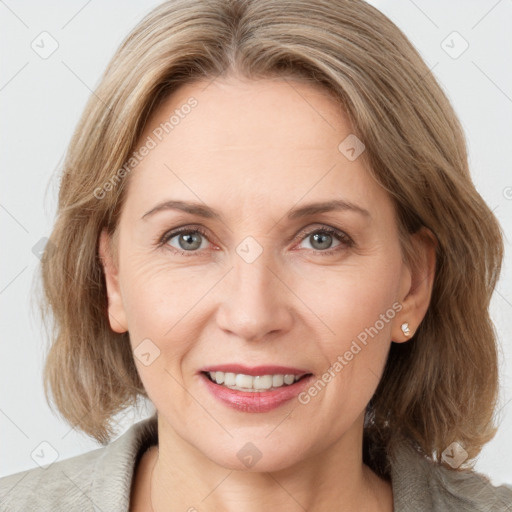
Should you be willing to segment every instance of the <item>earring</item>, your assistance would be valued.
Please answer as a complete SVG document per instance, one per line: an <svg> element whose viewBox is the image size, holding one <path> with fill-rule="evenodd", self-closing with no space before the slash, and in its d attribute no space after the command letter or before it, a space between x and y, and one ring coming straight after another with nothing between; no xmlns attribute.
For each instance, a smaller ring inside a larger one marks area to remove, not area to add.
<svg viewBox="0 0 512 512"><path fill-rule="evenodd" d="M406 322L401 325L401 329L403 333L405 336L409 336L411 333L408 322Z"/></svg>

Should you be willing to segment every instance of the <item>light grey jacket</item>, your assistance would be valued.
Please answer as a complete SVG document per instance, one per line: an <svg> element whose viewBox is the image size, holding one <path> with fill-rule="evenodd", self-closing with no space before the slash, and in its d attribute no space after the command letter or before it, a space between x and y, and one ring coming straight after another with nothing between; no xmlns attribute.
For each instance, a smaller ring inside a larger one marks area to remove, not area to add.
<svg viewBox="0 0 512 512"><path fill-rule="evenodd" d="M153 416L135 424L122 435L108 445L78 456L54 463L45 469L37 468L5 477L0 479L0 512L89 512L128 512L134 467L140 455L151 445L158 442L157 419ZM390 457L392 483L395 512L512 512L512 487L507 486L493 487L484 476L473 472L457 472L434 464L405 443Z"/></svg>

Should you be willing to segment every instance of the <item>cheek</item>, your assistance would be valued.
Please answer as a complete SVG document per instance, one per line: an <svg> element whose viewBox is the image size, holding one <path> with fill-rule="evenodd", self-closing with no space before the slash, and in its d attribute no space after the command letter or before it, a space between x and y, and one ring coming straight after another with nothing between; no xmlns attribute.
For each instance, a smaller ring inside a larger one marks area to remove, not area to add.
<svg viewBox="0 0 512 512"><path fill-rule="evenodd" d="M323 283L322 287L307 285L301 287L301 293L308 298L308 305L322 321L321 330L326 333L319 338L325 364L325 371L307 392L303 402L311 400L313 407L336 403L337 408L348 415L337 415L337 421L343 422L364 409L378 385L387 357L391 341L391 331L393 320L401 306L397 301L401 260L391 255L387 258L368 258L367 264L348 267L325 279L315 280L316 285Z"/></svg>
<svg viewBox="0 0 512 512"><path fill-rule="evenodd" d="M375 326L385 338L390 333L390 323L379 322L380 315L389 311L397 297L400 266L396 261L400 261L399 254L376 250L379 255L363 258L355 264L342 265L338 268L309 265L307 271L301 267L284 278L290 283L295 295L288 298L292 307L303 312L302 320L318 332L327 352L343 349L350 341ZM142 254L134 254L125 264L122 279L123 301L127 315L128 329L135 344L146 337L157 340L176 338L175 333L181 330L185 323L192 330L199 327L202 317L198 314L208 304L209 311L216 306L208 301L207 295L223 275L223 270L215 265L170 266L164 258L152 258Z"/></svg>
<svg viewBox="0 0 512 512"><path fill-rule="evenodd" d="M296 287L297 295L302 298L321 321L318 325L325 331L324 342L331 355L347 346L361 334L360 339L370 329L376 338L374 327L378 330L379 339L384 339L390 336L392 320L396 313L393 304L397 305L400 268L399 255L396 259L390 255L389 257L370 258L358 264L343 267L336 271L325 270L306 280L297 280Z"/></svg>
<svg viewBox="0 0 512 512"><path fill-rule="evenodd" d="M183 267L172 266L163 258L159 258L152 255L135 253L131 257L126 259L121 278L122 282L123 302L128 315L129 331L144 329L160 338L175 323L185 316L186 312L192 306L194 298L207 290L207 272Z"/></svg>
<svg viewBox="0 0 512 512"><path fill-rule="evenodd" d="M182 393L184 379L182 362L193 347L193 341L199 337L199 324L193 307L211 287L205 280L198 277L193 278L189 270L184 269L176 270L152 260L150 265L147 258L133 258L125 268L123 296L128 325L129 336L138 373L149 396L157 408L168 409L175 411L184 410L191 405L189 396ZM172 403L167 399L173 395Z"/></svg>

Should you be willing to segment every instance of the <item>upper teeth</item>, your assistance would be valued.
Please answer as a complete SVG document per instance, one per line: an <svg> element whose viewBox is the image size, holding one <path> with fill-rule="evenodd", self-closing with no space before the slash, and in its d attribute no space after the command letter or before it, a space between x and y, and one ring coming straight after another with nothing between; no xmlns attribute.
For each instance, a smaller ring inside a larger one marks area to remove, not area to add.
<svg viewBox="0 0 512 512"><path fill-rule="evenodd" d="M218 384L222 384L232 389L243 390L251 390L260 391L283 386L284 384L289 385L300 379L304 375L282 374L255 376L218 371L214 372L208 372L208 373L212 380Z"/></svg>

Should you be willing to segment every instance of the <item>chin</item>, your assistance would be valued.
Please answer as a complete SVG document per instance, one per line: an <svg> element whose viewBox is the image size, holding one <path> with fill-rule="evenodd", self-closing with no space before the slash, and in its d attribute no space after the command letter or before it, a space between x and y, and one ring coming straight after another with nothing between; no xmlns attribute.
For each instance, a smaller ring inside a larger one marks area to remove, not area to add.
<svg viewBox="0 0 512 512"><path fill-rule="evenodd" d="M253 472L273 472L282 470L300 462L305 457L303 440L299 440L294 444L289 443L286 447L280 440L264 438L268 433L268 430L261 437L255 436L252 442L249 435L231 439L227 442L223 443L214 440L207 446L196 446L206 457L219 466L231 470Z"/></svg>

